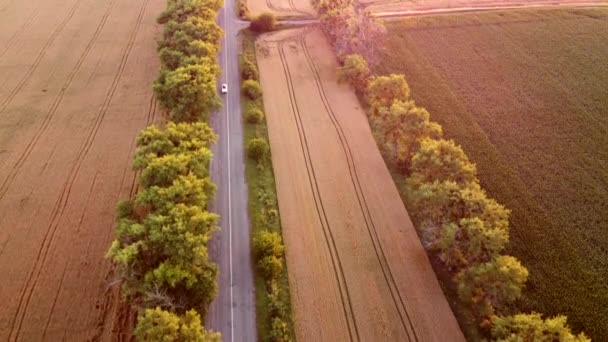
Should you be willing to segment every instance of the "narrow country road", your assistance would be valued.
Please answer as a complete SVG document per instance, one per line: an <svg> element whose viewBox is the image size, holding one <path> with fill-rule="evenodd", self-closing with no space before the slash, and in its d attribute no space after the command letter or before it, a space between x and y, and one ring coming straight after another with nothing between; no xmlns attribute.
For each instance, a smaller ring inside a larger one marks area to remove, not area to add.
<svg viewBox="0 0 608 342"><path fill-rule="evenodd" d="M240 102L240 85L238 55L239 51L237 36L239 30L247 26L239 21L235 14L234 0L226 0L224 9L218 13L218 24L224 28L224 37L218 59L223 74L218 83L228 84L228 94L222 94L223 108L212 116L211 122L213 129L219 136L218 143L213 147L214 158L211 164L211 178L217 185L216 198L210 209L221 216L220 223L221 231L217 232L211 242L210 255L213 261L217 263L219 268L218 295L211 307L207 317L206 327L221 333L223 341L255 341L257 336L255 314L255 300L250 243L250 231L248 215L247 186L245 182L245 171L243 147L243 132Z"/></svg>

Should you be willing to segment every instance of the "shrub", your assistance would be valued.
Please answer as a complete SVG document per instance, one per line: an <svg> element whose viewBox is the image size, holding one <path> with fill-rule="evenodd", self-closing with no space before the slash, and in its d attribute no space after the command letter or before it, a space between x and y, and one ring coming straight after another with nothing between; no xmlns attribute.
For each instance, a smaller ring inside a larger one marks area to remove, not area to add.
<svg viewBox="0 0 608 342"><path fill-rule="evenodd" d="M592 341L582 332L577 336L573 334L567 324L567 318L564 316L558 316L543 320L540 314L536 313L530 314L518 314L513 316L501 317L492 317L492 326L491 333L494 340L502 342L515 341L557 341L580 342L588 342Z"/></svg>
<svg viewBox="0 0 608 342"><path fill-rule="evenodd" d="M269 255L262 258L257 263L258 267L266 280L274 280L279 279L283 270L283 264L281 259L273 255Z"/></svg>
<svg viewBox="0 0 608 342"><path fill-rule="evenodd" d="M241 76L243 80L256 80L256 82L259 78L259 74L257 68L253 62L247 57L244 57L242 65Z"/></svg>
<svg viewBox="0 0 608 342"><path fill-rule="evenodd" d="M290 342L291 340L289 333L289 328L288 324L278 317L274 317L271 322L270 341L275 342Z"/></svg>
<svg viewBox="0 0 608 342"><path fill-rule="evenodd" d="M220 338L219 334L211 332L205 331L199 315L195 310L189 310L182 316L158 308L152 309L147 309L139 315L137 324L134 331L134 334L138 341L194 341L219 342Z"/></svg>
<svg viewBox="0 0 608 342"><path fill-rule="evenodd" d="M267 12L262 13L252 20L250 25L250 29L255 32L266 32L274 30L276 26L276 18L274 14Z"/></svg>
<svg viewBox="0 0 608 342"><path fill-rule="evenodd" d="M244 95L245 95L251 100L256 100L262 96L262 90L260 85L258 81L254 80L247 80L243 82L242 90Z"/></svg>
<svg viewBox="0 0 608 342"><path fill-rule="evenodd" d="M247 153L249 157L258 162L265 158L269 151L269 147L267 143L264 139L258 138L253 138L248 142L247 147Z"/></svg>
<svg viewBox="0 0 608 342"><path fill-rule="evenodd" d="M264 113L260 110L256 108L252 108L247 111L246 118L247 122L253 124L258 124L262 122L264 118Z"/></svg>
<svg viewBox="0 0 608 342"><path fill-rule="evenodd" d="M284 248L281 237L277 232L273 232L266 230L261 230L256 232L253 238L253 247L256 258L261 259L267 256L274 256L278 258L282 257L284 252Z"/></svg>

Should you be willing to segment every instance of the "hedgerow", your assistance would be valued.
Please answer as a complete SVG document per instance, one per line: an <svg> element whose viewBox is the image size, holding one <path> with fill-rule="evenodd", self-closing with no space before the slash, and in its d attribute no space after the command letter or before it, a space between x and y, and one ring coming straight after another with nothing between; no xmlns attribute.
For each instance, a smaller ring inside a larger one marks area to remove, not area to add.
<svg viewBox="0 0 608 342"><path fill-rule="evenodd" d="M533 315L499 316L513 312L510 306L518 300L528 277L528 271L516 258L501 254L509 240L509 210L486 195L479 183L476 167L467 157L462 148L452 141L442 139L441 125L431 121L427 111L416 106L410 95L410 89L403 75L397 74L363 78L368 72L367 63L376 63L376 54L383 40L380 36L386 31L366 11L357 11L350 1L321 1L315 4L321 16L321 26L331 42L342 65L339 70L339 78L352 84L367 106L370 122L385 158L391 164L396 166L405 182L405 198L425 248L442 263L456 285L459 298L470 307L485 336L503 340L532 340L532 331L522 327L522 322L533 320L538 332L548 328L554 321L545 321ZM559 332L572 337L563 319ZM576 338L587 340L583 334Z"/></svg>
<svg viewBox="0 0 608 342"><path fill-rule="evenodd" d="M169 115L170 122L163 128L151 126L141 131L136 141L136 150L133 163L134 170L139 171L139 190L135 197L118 204L116 236L107 254L116 266L123 295L139 312L134 334L138 340L153 341L219 341L219 334L205 331L202 323L208 307L217 292L217 266L209 260L207 245L218 226L218 215L209 212L207 208L215 193L215 186L210 178L209 166L212 156L210 147L218 139L206 122L211 112L220 105L216 89L216 79L220 72L216 57L223 31L215 22L216 12L223 4L218 0L169 0L166 9L157 20L166 25L158 48L161 65L160 74L153 88L156 98Z"/></svg>

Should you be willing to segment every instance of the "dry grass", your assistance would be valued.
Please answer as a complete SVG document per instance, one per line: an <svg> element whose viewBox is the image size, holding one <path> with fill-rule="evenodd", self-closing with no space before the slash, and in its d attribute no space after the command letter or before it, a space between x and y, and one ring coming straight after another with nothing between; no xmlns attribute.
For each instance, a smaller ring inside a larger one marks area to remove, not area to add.
<svg viewBox="0 0 608 342"><path fill-rule="evenodd" d="M608 216L608 111L608 9L578 10L535 10L429 17L388 22L390 36L383 63L374 70L380 74L396 72L405 74L416 102L430 111L433 119L441 123L447 136L462 144L469 157L477 163L482 183L492 196L513 210L510 252L522 260L531 273L522 307L552 314L565 313L576 330L583 329L596 340L608 340Z"/></svg>

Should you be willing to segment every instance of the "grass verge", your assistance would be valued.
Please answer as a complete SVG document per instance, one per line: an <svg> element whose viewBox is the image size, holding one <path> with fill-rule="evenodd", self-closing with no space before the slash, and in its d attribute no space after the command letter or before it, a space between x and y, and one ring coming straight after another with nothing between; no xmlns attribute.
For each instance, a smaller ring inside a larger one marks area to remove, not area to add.
<svg viewBox="0 0 608 342"><path fill-rule="evenodd" d="M252 236L262 230L268 230L282 235L276 188L271 158L266 158L260 163L246 157L246 173L249 198L248 202ZM265 279L256 266L255 271L256 303L256 316L259 341L271 341L269 323L271 319L269 311L269 298ZM295 337L289 291L288 273L287 266L283 257L283 271L279 280L281 300L285 305L287 316L286 322L291 340L295 342ZM256 35L247 29L240 32L242 48L240 56L240 64L242 68L244 58L247 58L257 66L255 51L255 41ZM243 119L244 131L244 144L253 138L262 138L268 142L268 129L264 118L259 124L252 124ZM262 98L254 102L241 94L242 109L244 116L250 108L256 108L263 111L263 102ZM269 221L264 218L268 212L275 212L276 219Z"/></svg>

